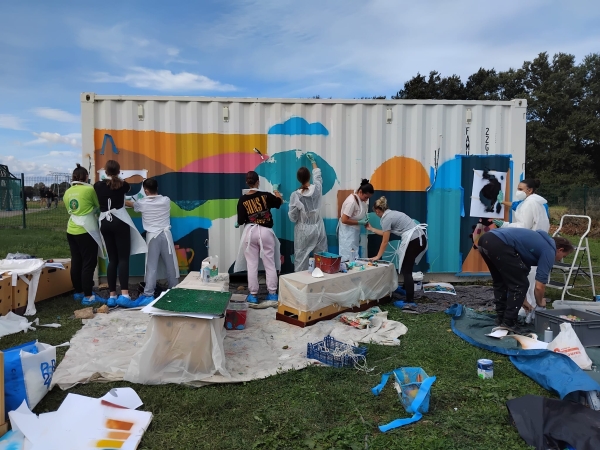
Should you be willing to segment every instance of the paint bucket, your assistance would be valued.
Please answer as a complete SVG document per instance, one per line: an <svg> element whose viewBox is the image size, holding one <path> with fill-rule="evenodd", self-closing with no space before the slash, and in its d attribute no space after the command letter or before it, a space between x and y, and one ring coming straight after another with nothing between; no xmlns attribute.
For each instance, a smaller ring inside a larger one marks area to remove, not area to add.
<svg viewBox="0 0 600 450"><path fill-rule="evenodd" d="M493 361L489 359L479 359L477 362L477 369L478 377L482 379L493 379Z"/></svg>
<svg viewBox="0 0 600 450"><path fill-rule="evenodd" d="M340 255L325 252L321 253L315 253L315 267L320 268L323 273L332 274L338 273L340 269L341 257Z"/></svg>
<svg viewBox="0 0 600 450"><path fill-rule="evenodd" d="M308 272L310 275L313 271L315 267L315 258L311 257L309 260Z"/></svg>
<svg viewBox="0 0 600 450"><path fill-rule="evenodd" d="M247 316L248 304L246 301L242 302L230 301L227 308L225 316L225 327L229 330L244 330Z"/></svg>
<svg viewBox="0 0 600 450"><path fill-rule="evenodd" d="M414 290L415 292L420 291L422 290L423 284L423 280L424 276L422 272L414 272L412 273L414 284Z"/></svg>

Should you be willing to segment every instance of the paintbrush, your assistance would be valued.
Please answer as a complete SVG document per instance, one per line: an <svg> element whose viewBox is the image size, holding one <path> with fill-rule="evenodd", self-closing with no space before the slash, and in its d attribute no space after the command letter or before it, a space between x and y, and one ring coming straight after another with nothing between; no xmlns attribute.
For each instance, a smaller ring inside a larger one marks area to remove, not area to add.
<svg viewBox="0 0 600 450"><path fill-rule="evenodd" d="M261 160L265 161L264 160L264 158L260 150L256 148L253 148L253 151L258 154L261 158Z"/></svg>

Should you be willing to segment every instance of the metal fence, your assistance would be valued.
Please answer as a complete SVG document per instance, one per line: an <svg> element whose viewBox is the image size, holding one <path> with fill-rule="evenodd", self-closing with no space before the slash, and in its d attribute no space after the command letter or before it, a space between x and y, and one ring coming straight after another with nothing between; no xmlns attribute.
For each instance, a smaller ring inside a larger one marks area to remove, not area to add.
<svg viewBox="0 0 600 450"><path fill-rule="evenodd" d="M0 194L9 200L0 202L0 228L54 229L65 230L68 219L68 214L63 202L64 193L70 186L71 175L67 173L52 173L47 176L28 176L21 173L19 178L13 175L9 177L3 177L0 165ZM12 190L9 195L6 185L12 185Z"/></svg>
<svg viewBox="0 0 600 450"><path fill-rule="evenodd" d="M554 207L561 210L561 215L565 213L588 215L594 219L600 219L600 187L578 186L552 185L542 184L536 193L547 199L549 207Z"/></svg>

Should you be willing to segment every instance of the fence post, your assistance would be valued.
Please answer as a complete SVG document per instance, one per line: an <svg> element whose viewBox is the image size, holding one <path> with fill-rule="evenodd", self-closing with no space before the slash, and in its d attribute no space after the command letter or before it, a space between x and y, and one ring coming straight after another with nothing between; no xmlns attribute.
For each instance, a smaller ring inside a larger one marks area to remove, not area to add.
<svg viewBox="0 0 600 450"><path fill-rule="evenodd" d="M587 185L584 184L583 189L584 187L584 198L583 205L584 215L587 215L587 210L586 212L587 206L587 197L588 189Z"/></svg>
<svg viewBox="0 0 600 450"><path fill-rule="evenodd" d="M22 205L22 217L23 229L26 229L26 205L25 207L27 200L25 190L24 175L25 174L21 173L21 185Z"/></svg>

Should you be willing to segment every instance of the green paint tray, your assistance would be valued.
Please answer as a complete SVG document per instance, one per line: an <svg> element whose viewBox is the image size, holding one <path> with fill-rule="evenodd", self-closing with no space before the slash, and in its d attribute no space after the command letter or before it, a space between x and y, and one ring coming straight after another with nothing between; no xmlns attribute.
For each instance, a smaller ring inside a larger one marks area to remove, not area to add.
<svg viewBox="0 0 600 450"><path fill-rule="evenodd" d="M152 306L155 308L171 312L203 314L218 316L223 316L232 294L228 292L222 292L176 288L170 290Z"/></svg>

